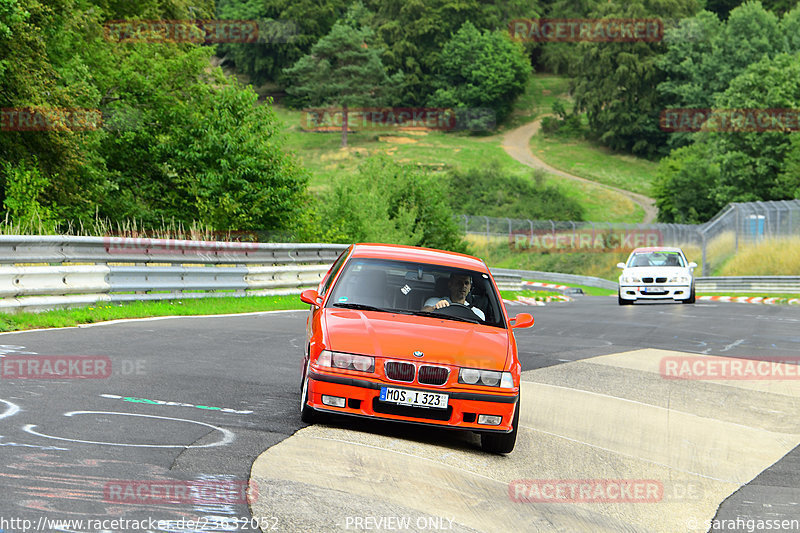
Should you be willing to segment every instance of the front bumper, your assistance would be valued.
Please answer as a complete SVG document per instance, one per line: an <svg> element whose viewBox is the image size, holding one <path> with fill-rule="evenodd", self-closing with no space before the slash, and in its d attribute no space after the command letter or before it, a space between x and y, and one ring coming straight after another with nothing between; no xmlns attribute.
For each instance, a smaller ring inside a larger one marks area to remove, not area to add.
<svg viewBox="0 0 800 533"><path fill-rule="evenodd" d="M308 389L309 405L318 411L357 416L373 417L382 419L486 432L508 433L513 429L511 423L519 396L514 390L504 394L491 394L483 392L467 392L438 387L434 388L417 385L407 385L368 379L359 379L348 376L321 373L311 370L309 374ZM445 393L449 396L447 409L441 409L405 406L379 401L381 386ZM346 399L345 407L334 407L322 404L322 395L341 397ZM503 417L499 425L486 425L477 423L478 415L493 415Z"/></svg>
<svg viewBox="0 0 800 533"><path fill-rule="evenodd" d="M625 285L619 284L619 297L626 300L649 299L662 299L685 300L691 298L691 285L669 285L665 284L649 285Z"/></svg>

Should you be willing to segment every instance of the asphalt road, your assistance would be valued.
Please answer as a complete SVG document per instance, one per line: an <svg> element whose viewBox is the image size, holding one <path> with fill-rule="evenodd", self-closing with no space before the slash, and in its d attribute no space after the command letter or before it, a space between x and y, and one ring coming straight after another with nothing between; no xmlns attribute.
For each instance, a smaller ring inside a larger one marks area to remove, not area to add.
<svg viewBox="0 0 800 533"><path fill-rule="evenodd" d="M305 327L305 311L228 317L182 318L111 323L90 327L0 335L0 363L43 361L50 355L77 361L80 356L110 364L110 376L101 371L84 379L13 379L4 374L0 386L0 533L31 531L253 531L256 524L263 530L295 530L279 516L268 516L259 525L251 522L250 506L244 494L253 462L259 454L292 436L303 426L299 418L299 366ZM647 348L732 357L800 357L800 308L741 304L648 304L620 307L609 297L583 297L571 303L525 308L537 318L535 327L517 333L524 371L548 370L570 362ZM799 517L800 454L796 448L724 501L716 518ZM467 437L447 437L444 442L455 449L472 446ZM84 524L56 525L42 520L84 520ZM260 487L261 494L250 493L250 499L269 499L269 487ZM570 376L564 376L562 386L573 386ZM417 434L422 445L430 437Z"/></svg>

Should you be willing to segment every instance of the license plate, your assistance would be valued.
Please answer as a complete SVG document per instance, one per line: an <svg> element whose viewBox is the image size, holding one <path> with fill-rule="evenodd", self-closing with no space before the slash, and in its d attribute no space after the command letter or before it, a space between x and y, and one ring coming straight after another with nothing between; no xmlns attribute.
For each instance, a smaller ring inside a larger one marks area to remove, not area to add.
<svg viewBox="0 0 800 533"><path fill-rule="evenodd" d="M444 409L448 408L448 395L443 393L439 393L389 387L381 387L380 400L384 402L420 407Z"/></svg>
<svg viewBox="0 0 800 533"><path fill-rule="evenodd" d="M663 292L664 289L659 287L643 287L641 291L641 292L646 293L652 292L656 293Z"/></svg>

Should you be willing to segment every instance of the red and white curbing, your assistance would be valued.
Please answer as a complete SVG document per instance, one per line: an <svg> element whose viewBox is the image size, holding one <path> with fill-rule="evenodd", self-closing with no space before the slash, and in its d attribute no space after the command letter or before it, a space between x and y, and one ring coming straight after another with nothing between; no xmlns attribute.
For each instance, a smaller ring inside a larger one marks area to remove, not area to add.
<svg viewBox="0 0 800 533"><path fill-rule="evenodd" d="M716 301L725 302L744 303L767 304L772 305L781 303L785 303L791 305L800 305L800 298L795 298L787 300L780 298L749 297L723 296L700 296L696 299L704 301Z"/></svg>
<svg viewBox="0 0 800 533"><path fill-rule="evenodd" d="M568 286L539 282L525 282L524 285L527 286L538 287L551 288L561 290L565 290L569 288Z"/></svg>
<svg viewBox="0 0 800 533"><path fill-rule="evenodd" d="M519 296L517 300L511 300L503 299L504 303L508 304L540 306L546 305L546 303L557 302L565 302L572 301L572 298L561 295L547 296L542 300L537 300L536 298Z"/></svg>

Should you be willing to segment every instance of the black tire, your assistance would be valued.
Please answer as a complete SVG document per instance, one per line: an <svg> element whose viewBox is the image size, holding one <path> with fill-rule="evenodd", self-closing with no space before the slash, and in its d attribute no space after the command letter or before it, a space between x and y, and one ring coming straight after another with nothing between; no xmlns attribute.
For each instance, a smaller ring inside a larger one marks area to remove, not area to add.
<svg viewBox="0 0 800 533"><path fill-rule="evenodd" d="M618 293L618 304L622 306L625 305L631 305L635 302L632 300L627 300L622 298L621 296L622 295Z"/></svg>
<svg viewBox="0 0 800 533"><path fill-rule="evenodd" d="M301 421L308 424L313 424L317 419L315 410L308 405L308 366L307 366L301 390Z"/></svg>
<svg viewBox="0 0 800 533"><path fill-rule="evenodd" d="M516 441L519 419L520 401L518 400L512 422L513 430L509 433L481 433L481 446L482 450L489 453L504 454L510 453L514 449Z"/></svg>
<svg viewBox="0 0 800 533"><path fill-rule="evenodd" d="M682 303L687 304L694 304L696 300L696 295L694 286L692 286L690 296L688 299L682 301Z"/></svg>

